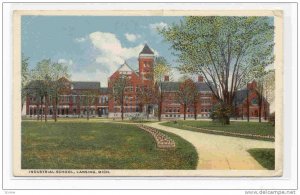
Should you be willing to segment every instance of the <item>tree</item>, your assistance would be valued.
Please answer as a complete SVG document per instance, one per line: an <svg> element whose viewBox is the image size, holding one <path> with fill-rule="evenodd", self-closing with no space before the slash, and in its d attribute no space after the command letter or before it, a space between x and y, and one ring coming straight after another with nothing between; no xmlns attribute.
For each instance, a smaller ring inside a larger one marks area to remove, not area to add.
<svg viewBox="0 0 300 195"><path fill-rule="evenodd" d="M264 94L265 100L269 103L269 107L274 100L275 94L274 95L275 89L275 71L273 70L269 70L265 77L264 85L265 85L264 90ZM267 104L264 104L265 116L265 120L267 120ZM270 110L269 111L270 113Z"/></svg>
<svg viewBox="0 0 300 195"><path fill-rule="evenodd" d="M95 105L95 102L98 96L98 91L96 90L87 90L83 92L84 96L84 98L82 98L83 104L85 107L87 116L87 120L89 120L91 109L91 107L94 103Z"/></svg>
<svg viewBox="0 0 300 195"><path fill-rule="evenodd" d="M141 86L137 93L137 99L141 107L145 106L146 110L145 112L146 114L147 119L149 119L149 112L148 108L150 104L153 104L157 102L156 94L156 90L154 86L143 86L142 88Z"/></svg>
<svg viewBox="0 0 300 195"><path fill-rule="evenodd" d="M23 109L23 105L26 100L26 97L28 93L27 88L28 83L29 83L31 78L30 75L29 62L29 58L24 56L22 52L21 65L21 110Z"/></svg>
<svg viewBox="0 0 300 195"><path fill-rule="evenodd" d="M158 120L161 121L162 107L162 103L164 98L163 95L164 90L162 84L166 75L170 75L171 71L171 69L170 65L164 57L157 57L155 60L154 68L154 72L155 86L157 86L156 97L157 97L158 111Z"/></svg>
<svg viewBox="0 0 300 195"><path fill-rule="evenodd" d="M257 96L258 104L259 108L258 112L259 118L259 122L261 122L262 110L264 99L264 95L266 84L267 75L269 74L269 71L265 70L267 69L265 68L274 62L273 48L272 47L268 47L263 50L257 56L253 58L251 62L255 68L252 72L253 75L256 81L256 86L254 90Z"/></svg>
<svg viewBox="0 0 300 195"><path fill-rule="evenodd" d="M47 120L49 97L50 96L54 97L55 101L54 106L54 118L56 122L57 120L57 110L59 94L67 87L66 84L65 79L60 79L63 78L67 78L69 77L68 70L67 66L66 66L62 64L53 62L49 59L45 59L39 62L38 62L36 66L32 71L31 76L32 74L32 80L34 80L36 84L35 87L37 93L36 94L40 99L40 105L41 115L45 114L45 121L48 121ZM45 102L45 108L43 113L43 105ZM42 121L42 116L41 119Z"/></svg>
<svg viewBox="0 0 300 195"><path fill-rule="evenodd" d="M196 96L195 91L197 91L197 88L195 84L191 79L187 79L182 83L180 84L179 89L176 94L177 99L180 104L183 105L184 111L184 121L186 118L186 111L188 106L193 105L194 105L194 109L196 107L195 103L196 99L199 99Z"/></svg>
<svg viewBox="0 0 300 195"><path fill-rule="evenodd" d="M259 122L261 122L262 112L262 108L264 108L265 114L264 112L265 118L266 121L266 115L269 113L266 113L267 108L266 105L269 99L270 102L274 96L267 93L272 93L273 90L274 92L274 82L275 84L274 72L273 70L267 71L264 66L260 66L257 70L257 71L254 72L256 80L256 87L253 89L256 94L258 103L258 108L259 106L258 112Z"/></svg>
<svg viewBox="0 0 300 195"><path fill-rule="evenodd" d="M51 60L49 59L45 59L47 60L43 60L37 63L36 67L32 70L32 79L36 81L36 95L39 97L40 101L40 106L39 110L41 119L41 122L44 114L45 116L45 123L47 120L48 106L48 102L47 100L50 93L51 81L51 73L52 75L51 66Z"/></svg>
<svg viewBox="0 0 300 195"><path fill-rule="evenodd" d="M191 93L193 105L194 115L194 119L197 120L197 106L199 102L199 92L197 86L195 82L193 82L191 86L190 85L191 89L192 95Z"/></svg>
<svg viewBox="0 0 300 195"><path fill-rule="evenodd" d="M174 24L167 28L159 29L164 38L171 43L171 47L175 50L179 62L181 63L180 68L181 72L192 74L202 74L207 84L218 101L226 107L231 107L234 99L235 93L238 89L242 87L243 80L248 77L255 65L250 63L256 56L264 51L268 48L273 48L273 44L274 28L270 17L244 17L196 16L185 17L179 24ZM226 118L226 124L230 123L229 118Z"/></svg>
<svg viewBox="0 0 300 195"><path fill-rule="evenodd" d="M121 114L121 118L123 121L124 117L124 105L125 93L125 89L128 85L129 84L129 80L127 76L128 75L118 75L116 78L111 81L110 85L112 86L110 92L109 92L111 97L114 101L114 105L118 104L119 106L120 104Z"/></svg>

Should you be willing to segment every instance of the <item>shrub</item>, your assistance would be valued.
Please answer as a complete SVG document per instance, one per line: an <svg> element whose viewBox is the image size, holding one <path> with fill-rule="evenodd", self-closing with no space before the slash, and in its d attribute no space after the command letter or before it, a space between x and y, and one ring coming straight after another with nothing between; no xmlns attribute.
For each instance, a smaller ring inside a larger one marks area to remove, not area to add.
<svg viewBox="0 0 300 195"><path fill-rule="evenodd" d="M231 107L223 103L219 103L214 106L213 106L212 110L210 114L210 118L214 121L212 122L219 122L223 124L228 124L231 114Z"/></svg>
<svg viewBox="0 0 300 195"><path fill-rule="evenodd" d="M275 125L275 112L274 112L270 114L268 120L269 124L270 122L274 127Z"/></svg>
<svg viewBox="0 0 300 195"><path fill-rule="evenodd" d="M132 116L128 119L132 121L141 123L145 121L145 118L143 116L137 115L133 115L135 116Z"/></svg>

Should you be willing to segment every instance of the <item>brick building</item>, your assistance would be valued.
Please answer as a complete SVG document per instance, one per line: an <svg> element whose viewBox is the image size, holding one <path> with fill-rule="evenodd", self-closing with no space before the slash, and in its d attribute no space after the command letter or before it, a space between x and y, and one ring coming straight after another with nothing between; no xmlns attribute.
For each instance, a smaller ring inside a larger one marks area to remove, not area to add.
<svg viewBox="0 0 300 195"><path fill-rule="evenodd" d="M28 87L29 91L29 95L27 95L26 102L26 115L32 117L36 117L41 113L45 114L45 111L51 117L53 114L54 106L57 106L57 112L58 117L83 117L87 115L88 110L91 117L102 117L108 115L108 89L106 88L100 87L100 82L88 82L74 81L72 82L65 78L60 79L64 84L63 90L60 93L57 105L55 103L55 98L50 95L41 99L37 98L40 97L35 93L38 89L37 88L38 81L34 81L30 83ZM92 99L88 100L88 97L92 97Z"/></svg>
<svg viewBox="0 0 300 195"><path fill-rule="evenodd" d="M248 106L249 108L249 117L251 118L255 118L259 117L259 102L257 92L256 94L255 90L257 86L256 80L251 83L247 83L247 88L243 89L237 91L236 96L234 100L235 115L242 118L246 118L248 115ZM270 111L270 105L267 100L263 97L262 98L261 113L261 117L266 119L269 115Z"/></svg>
<svg viewBox="0 0 300 195"><path fill-rule="evenodd" d="M155 58L154 53L146 43L139 55L138 59L139 71L133 70L126 62L109 77L108 86L110 88L112 88L112 84L113 80L117 79L121 75L126 75L129 81L128 85L125 89L124 116L127 117L139 115L144 112L148 112L150 115L150 117L154 115L154 109L153 105L148 105L147 108L140 105L137 96L138 91L144 88L149 88L153 85L154 81L153 76L153 67ZM110 98L108 103L109 107L109 117L113 118L116 117L121 117L121 106L116 103L113 98Z"/></svg>
<svg viewBox="0 0 300 195"><path fill-rule="evenodd" d="M92 82L70 81L66 78L62 78L64 85L64 89L60 94L59 100L57 105L58 117L84 117L89 113L90 117L102 117L117 118L121 117L121 108L114 99L109 96L109 91L112 90L112 82L121 75L126 75L129 81L125 89L124 102L124 117L127 118L132 116L143 115L147 112L150 117L156 117L157 111L157 105L151 104L145 106L140 104L138 98L138 91L144 88L150 87L154 85L153 68L155 61L154 53L146 43L138 57L138 71L133 70L125 61L108 79L108 87L101 87L100 82ZM163 92L162 113L162 118L168 119L175 118L183 118L183 105L177 102L176 93L179 90L180 82L169 81L169 76L165 76L164 80L161 84L159 90ZM249 101L249 112L251 118L258 117L259 105L258 107L257 95L254 91L256 84L255 82L248 84L247 89L238 90L234 101L235 117L247 117L248 109L248 99ZM213 106L217 102L208 86L204 81L203 77L199 75L196 85L199 94L197 106L197 118L208 118ZM38 113L47 113L51 116L53 113L54 100L51 96L44 98L42 106L41 100L37 99L35 93L29 93L26 100L26 115L32 117L36 117ZM263 97L262 118L269 115L269 104ZM188 104L186 118L194 118L194 106ZM38 81L30 83L28 87L33 91ZM45 102L49 105L46 109ZM92 97L91 101L88 97Z"/></svg>

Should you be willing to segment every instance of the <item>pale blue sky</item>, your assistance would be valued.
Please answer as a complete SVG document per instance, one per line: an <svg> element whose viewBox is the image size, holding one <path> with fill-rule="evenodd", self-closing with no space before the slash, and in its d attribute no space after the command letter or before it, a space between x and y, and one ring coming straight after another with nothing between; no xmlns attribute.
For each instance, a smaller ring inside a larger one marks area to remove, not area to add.
<svg viewBox="0 0 300 195"><path fill-rule="evenodd" d="M62 62L68 64L72 76L71 80L96 81L100 81L102 86L107 86L107 77L111 75L125 59L134 70L138 68L137 58L142 46L145 42L154 50L157 55L164 56L175 67L175 58L171 53L170 47L156 31L157 26L162 27L179 22L182 17L149 17L145 16L139 17L132 16L128 17L124 16L120 17L102 16L22 16L22 52L26 57L30 57L30 67L34 67L38 61L48 58L54 61Z"/></svg>

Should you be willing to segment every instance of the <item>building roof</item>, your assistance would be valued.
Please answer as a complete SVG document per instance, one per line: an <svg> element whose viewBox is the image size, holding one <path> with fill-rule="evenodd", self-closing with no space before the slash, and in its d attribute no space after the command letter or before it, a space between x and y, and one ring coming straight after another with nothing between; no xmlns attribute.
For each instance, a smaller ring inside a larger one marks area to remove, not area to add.
<svg viewBox="0 0 300 195"><path fill-rule="evenodd" d="M182 82L162 82L162 90L165 91L174 92L179 90L179 87ZM209 87L206 83L201 83L197 82L196 85L199 92L207 91L211 91Z"/></svg>
<svg viewBox="0 0 300 195"><path fill-rule="evenodd" d="M146 43L144 47L140 53L141 54L154 54L154 53L149 47Z"/></svg>
<svg viewBox="0 0 300 195"><path fill-rule="evenodd" d="M247 97L247 89L240 89L242 90L237 90L236 93L235 97L233 102L237 104L242 104L243 102Z"/></svg>
<svg viewBox="0 0 300 195"><path fill-rule="evenodd" d="M180 82L162 82L161 85L162 91L170 92L174 92L179 90Z"/></svg>
<svg viewBox="0 0 300 195"><path fill-rule="evenodd" d="M199 93L201 91L211 91L211 90L207 84L203 82L197 82L196 85L198 89Z"/></svg>
<svg viewBox="0 0 300 195"><path fill-rule="evenodd" d="M120 71L118 72L131 72L135 74L137 74L127 63L125 60L124 64L122 64L116 71L116 72Z"/></svg>
<svg viewBox="0 0 300 195"><path fill-rule="evenodd" d="M100 82L87 82L75 81L77 82L72 82L73 88L74 90L79 89L100 89Z"/></svg>
<svg viewBox="0 0 300 195"><path fill-rule="evenodd" d="M101 87L99 91L100 91L100 94L108 94L108 88L106 87Z"/></svg>

